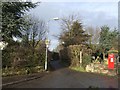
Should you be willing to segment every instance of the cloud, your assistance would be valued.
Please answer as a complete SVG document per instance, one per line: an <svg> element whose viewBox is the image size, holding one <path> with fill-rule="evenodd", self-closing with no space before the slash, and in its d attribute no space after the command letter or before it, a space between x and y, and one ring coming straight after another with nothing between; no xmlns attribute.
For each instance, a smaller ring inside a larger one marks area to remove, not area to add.
<svg viewBox="0 0 120 90"><path fill-rule="evenodd" d="M94 12L87 13L87 12L83 14L84 17L83 21L84 23L83 24L84 26L88 26L91 25L95 27L97 26L101 27L99 26L107 25L111 27L112 28L119 26L118 25L118 17L116 16L114 16L107 14L106 13L101 11L102 12L96 12L98 13ZM86 16L84 14L85 14L89 14Z"/></svg>
<svg viewBox="0 0 120 90"><path fill-rule="evenodd" d="M44 2L40 3L38 7L34 9L32 9L30 13L34 14L35 15L40 18L41 18L47 22L50 18L59 17L68 16L74 12L75 13L79 13L81 17L79 18L82 18L83 24L84 26L88 26L91 25L95 27L98 26L107 25L111 27L112 28L117 27L118 25L118 5L117 0L115 0L117 2L112 3L114 2L93 2L95 3L91 2ZM49 25L50 29L49 38L51 41L50 49L52 50L52 49L56 47L57 44L58 46L58 40L53 37L52 34L58 35L59 34L61 30L60 29L60 24L59 26L60 22L59 21L55 22L57 21L50 21ZM96 1L101 1L99 0L98 0ZM113 0L111 0L113 1L115 1Z"/></svg>

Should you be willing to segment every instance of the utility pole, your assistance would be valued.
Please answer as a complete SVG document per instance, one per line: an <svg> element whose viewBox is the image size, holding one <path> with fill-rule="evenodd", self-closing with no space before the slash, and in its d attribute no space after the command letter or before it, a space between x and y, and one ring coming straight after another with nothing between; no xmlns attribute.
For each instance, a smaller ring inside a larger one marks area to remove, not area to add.
<svg viewBox="0 0 120 90"><path fill-rule="evenodd" d="M48 62L48 50L49 40L47 38L45 42L46 46L46 50L45 63L45 69L47 72Z"/></svg>

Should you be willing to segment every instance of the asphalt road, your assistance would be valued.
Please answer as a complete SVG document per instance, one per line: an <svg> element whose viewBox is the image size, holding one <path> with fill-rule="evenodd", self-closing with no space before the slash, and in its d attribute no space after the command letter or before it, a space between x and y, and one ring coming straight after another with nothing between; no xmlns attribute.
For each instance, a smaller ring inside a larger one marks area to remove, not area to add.
<svg viewBox="0 0 120 90"><path fill-rule="evenodd" d="M89 88L87 87L92 86L100 88L118 88L118 78L116 77L110 77L97 74L90 73L86 73L74 71L69 69L70 68L61 68L58 61L53 62L51 63L56 69L56 70L48 74L43 77L36 79L20 83L12 85L9 85L5 87L8 88Z"/></svg>

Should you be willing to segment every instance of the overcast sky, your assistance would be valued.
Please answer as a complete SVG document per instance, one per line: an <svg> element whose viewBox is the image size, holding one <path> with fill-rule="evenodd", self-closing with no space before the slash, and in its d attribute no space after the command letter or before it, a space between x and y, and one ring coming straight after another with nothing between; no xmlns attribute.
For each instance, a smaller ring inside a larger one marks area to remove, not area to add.
<svg viewBox="0 0 120 90"><path fill-rule="evenodd" d="M31 10L30 13L37 17L46 21L46 22L55 17L63 18L61 17L65 16L69 16L69 15L74 13L79 14L81 19L82 19L82 24L83 22L84 27L90 26L97 27L95 26L100 27L104 25L107 25L111 27L111 28L118 27L118 2L41 2L36 8ZM56 21L52 20L49 23L49 38L51 42L49 49L52 50L59 44L58 40L52 35L59 35L60 31L61 33L60 26L60 21Z"/></svg>

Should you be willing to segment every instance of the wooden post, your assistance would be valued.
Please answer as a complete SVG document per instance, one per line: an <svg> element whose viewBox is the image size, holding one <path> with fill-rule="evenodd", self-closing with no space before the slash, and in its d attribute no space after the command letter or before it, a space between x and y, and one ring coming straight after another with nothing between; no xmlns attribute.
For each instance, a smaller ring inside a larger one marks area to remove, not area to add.
<svg viewBox="0 0 120 90"><path fill-rule="evenodd" d="M81 66L82 63L82 51L80 51L80 68L82 65Z"/></svg>
<svg viewBox="0 0 120 90"><path fill-rule="evenodd" d="M103 51L103 62L105 59L105 53Z"/></svg>

